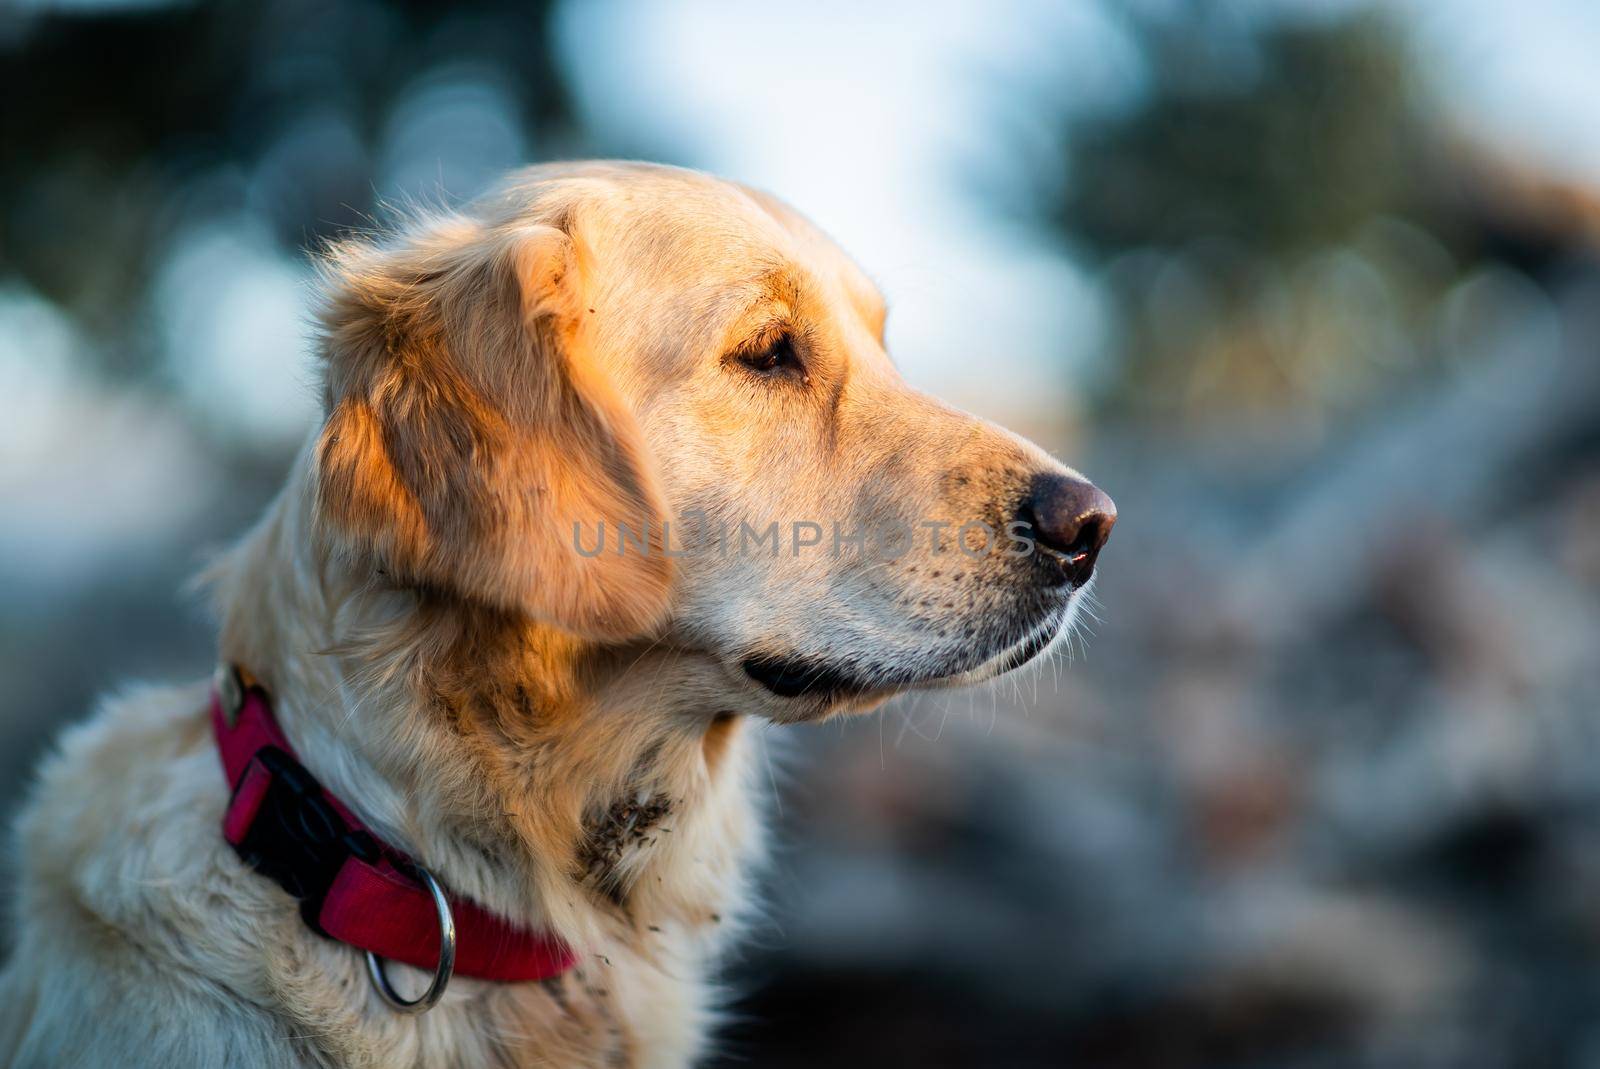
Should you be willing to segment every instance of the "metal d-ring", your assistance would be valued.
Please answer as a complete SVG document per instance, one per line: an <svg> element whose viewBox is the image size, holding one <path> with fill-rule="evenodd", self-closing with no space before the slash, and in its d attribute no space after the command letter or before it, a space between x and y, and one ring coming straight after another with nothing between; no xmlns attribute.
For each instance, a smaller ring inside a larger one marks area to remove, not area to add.
<svg viewBox="0 0 1600 1069"><path fill-rule="evenodd" d="M394 1011L407 1014L421 1014L436 1005L442 996L453 974L456 952L456 930L452 911L445 893L435 878L426 870L416 865L415 870L428 888L437 911L440 935L438 963L430 986L422 995L413 1000L404 999L392 987L385 973L383 960L371 951L366 951L366 961L369 978L375 990L387 1005Z"/></svg>

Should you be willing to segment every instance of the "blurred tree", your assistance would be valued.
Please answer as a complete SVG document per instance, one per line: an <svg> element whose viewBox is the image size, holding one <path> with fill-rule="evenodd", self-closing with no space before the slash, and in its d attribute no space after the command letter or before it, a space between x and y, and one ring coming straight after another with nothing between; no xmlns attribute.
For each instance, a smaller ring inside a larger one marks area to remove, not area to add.
<svg viewBox="0 0 1600 1069"><path fill-rule="evenodd" d="M0 161L0 278L16 276L79 319L109 371L141 375L160 354L127 325L141 314L151 282L176 232L207 215L242 211L265 221L285 250L369 220L380 195L416 195L419 190L387 188L381 173L386 131L400 102L431 75L454 73L495 87L511 116L500 136L536 148L568 130L569 106L554 64L545 0L456 3L277 0L270 3L183 3L38 11L10 5L0 15Z"/></svg>
<svg viewBox="0 0 1600 1069"><path fill-rule="evenodd" d="M1196 9L1187 18L1142 24L1153 82L1143 105L1125 117L1087 123L1074 134L1064 218L1096 253L1105 257L1143 244L1174 248L1209 239L1225 240L1252 256L1294 256L1345 240L1374 215L1394 207L1407 191L1410 126L1402 59L1393 29L1370 14L1327 26L1270 25L1242 45L1224 50L1208 44L1217 32Z"/></svg>
<svg viewBox="0 0 1600 1069"><path fill-rule="evenodd" d="M1481 256L1484 234L1468 203L1453 193L1454 150L1413 82L1405 36L1393 19L1365 10L1303 23L1272 16L1245 23L1227 5L1189 4L1161 10L1137 7L1126 16L1146 60L1147 87L1131 109L1061 124L1059 142L1065 179L1042 213L1104 276L1113 303L1120 351L1098 400L1112 410L1170 413L1201 421L1294 409L1300 418L1362 398L1387 376L1427 352L1429 315L1437 297Z"/></svg>

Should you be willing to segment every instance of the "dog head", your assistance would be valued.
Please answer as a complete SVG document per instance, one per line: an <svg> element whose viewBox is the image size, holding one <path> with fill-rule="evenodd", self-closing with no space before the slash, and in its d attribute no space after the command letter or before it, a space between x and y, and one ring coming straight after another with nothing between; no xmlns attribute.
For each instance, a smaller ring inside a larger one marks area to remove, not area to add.
<svg viewBox="0 0 1600 1069"><path fill-rule="evenodd" d="M784 720L867 706L900 689L982 678L1029 660L1064 629L1116 516L1109 497L1023 439L909 389L883 349L884 300L855 264L809 223L770 197L695 173L637 164L533 167L464 212L420 222L383 243L351 243L331 257L326 311L327 419L316 449L318 515L334 542L398 582L513 611L605 644L647 638L712 658L754 709Z"/></svg>

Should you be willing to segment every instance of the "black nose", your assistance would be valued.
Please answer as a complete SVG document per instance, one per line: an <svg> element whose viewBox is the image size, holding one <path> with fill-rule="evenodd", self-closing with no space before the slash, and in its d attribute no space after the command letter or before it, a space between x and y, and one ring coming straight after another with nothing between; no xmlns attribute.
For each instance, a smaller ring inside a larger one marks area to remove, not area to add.
<svg viewBox="0 0 1600 1069"><path fill-rule="evenodd" d="M1035 477L1018 512L1018 519L1030 526L1037 546L1055 567L1050 574L1074 586L1082 586L1090 579L1098 554L1106 542L1118 516L1115 504L1105 492L1086 480L1053 473L1043 473Z"/></svg>

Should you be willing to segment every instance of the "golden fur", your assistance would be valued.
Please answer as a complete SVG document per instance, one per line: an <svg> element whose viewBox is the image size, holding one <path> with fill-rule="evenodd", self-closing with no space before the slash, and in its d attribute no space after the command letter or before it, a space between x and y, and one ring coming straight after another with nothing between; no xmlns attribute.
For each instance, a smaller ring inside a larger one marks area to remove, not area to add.
<svg viewBox="0 0 1600 1069"><path fill-rule="evenodd" d="M767 196L690 172L636 164L534 167L464 211L421 219L383 239L352 239L327 257L324 312L325 420L262 521L211 572L222 621L219 653L264 681L284 729L312 772L383 837L409 851L454 890L524 924L557 931L583 954L573 972L542 984L497 984L457 977L439 1007L418 1018L391 1014L368 988L359 953L309 932L286 894L239 863L217 832L227 793L203 714L204 686L129 691L65 737L19 823L24 873L15 908L16 951L0 983L0 1050L13 1066L683 1066L702 1052L714 1013L714 964L747 900L743 877L761 847L751 774L750 717L783 723L869 708L906 686L969 681L1010 667L1024 638L1059 632L1073 609L1068 595L1039 593L1024 561L1000 555L916 554L888 563L818 552L666 554L661 521L693 511L720 521L923 522L1004 524L1031 473L1064 470L1029 443L908 389L883 351L884 302L854 264L807 222ZM740 668L753 655L830 664L862 681L847 693L779 697ZM804 352L804 371L762 379L739 360L779 333ZM647 531L652 552L575 553L572 530ZM423 974L395 966L397 984L419 990Z"/></svg>

